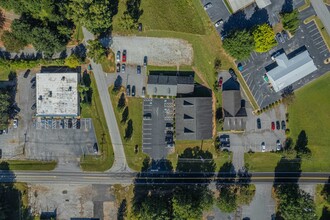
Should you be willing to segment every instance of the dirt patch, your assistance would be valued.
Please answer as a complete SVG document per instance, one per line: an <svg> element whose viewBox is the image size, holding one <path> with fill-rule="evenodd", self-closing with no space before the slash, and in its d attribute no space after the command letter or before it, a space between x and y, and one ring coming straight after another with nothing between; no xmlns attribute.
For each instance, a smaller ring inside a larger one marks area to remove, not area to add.
<svg viewBox="0 0 330 220"><path fill-rule="evenodd" d="M1 42L1 38L3 31L10 30L11 24L14 19L18 19L19 17L20 16L16 14L11 11L7 11L1 8L0 9L0 17L1 15L4 19L4 24L1 31L0 32L0 47L2 47L4 46L2 40Z"/></svg>
<svg viewBox="0 0 330 220"><path fill-rule="evenodd" d="M111 40L113 41L111 47L115 54L118 50L122 51L127 49L127 64L135 64L142 65L144 56L148 56L148 65L163 66L187 65L191 65L193 60L193 49L191 44L184 40L179 39L167 38L143 37L129 36L131 37L121 36L116 36Z"/></svg>

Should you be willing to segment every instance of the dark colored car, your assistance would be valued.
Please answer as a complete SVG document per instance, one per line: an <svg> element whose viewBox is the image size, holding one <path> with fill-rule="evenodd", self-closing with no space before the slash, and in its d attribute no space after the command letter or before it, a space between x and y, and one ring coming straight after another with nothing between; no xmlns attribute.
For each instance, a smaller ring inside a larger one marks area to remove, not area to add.
<svg viewBox="0 0 330 220"><path fill-rule="evenodd" d="M283 37L285 40L289 40L289 37L286 31L284 30L281 32Z"/></svg>
<svg viewBox="0 0 330 220"><path fill-rule="evenodd" d="M261 129L261 119L259 117L257 120L257 128L260 129Z"/></svg>
<svg viewBox="0 0 330 220"><path fill-rule="evenodd" d="M36 103L35 103L31 106L31 110L35 110L36 108Z"/></svg>
<svg viewBox="0 0 330 220"><path fill-rule="evenodd" d="M27 78L28 77L30 73L30 69L28 69L24 74L24 78Z"/></svg>
<svg viewBox="0 0 330 220"><path fill-rule="evenodd" d="M127 51L125 50L123 50L122 58L122 62L126 62L126 57L127 59L126 55L127 57Z"/></svg>
<svg viewBox="0 0 330 220"><path fill-rule="evenodd" d="M139 64L137 67L137 74L141 74L141 66Z"/></svg>
<svg viewBox="0 0 330 220"><path fill-rule="evenodd" d="M280 122L278 121L276 121L276 129L279 130L280 128Z"/></svg>
<svg viewBox="0 0 330 220"><path fill-rule="evenodd" d="M77 129L80 129L81 125L80 123L80 119L77 119L76 126Z"/></svg>
<svg viewBox="0 0 330 220"><path fill-rule="evenodd" d="M0 149L0 159L2 159L2 149Z"/></svg>
<svg viewBox="0 0 330 220"><path fill-rule="evenodd" d="M286 130L286 124L284 120L281 121L281 126L282 130Z"/></svg>
<svg viewBox="0 0 330 220"><path fill-rule="evenodd" d="M274 130L275 130L275 123L273 121L271 124L271 129Z"/></svg>
<svg viewBox="0 0 330 220"><path fill-rule="evenodd" d="M98 147L96 142L93 146L93 150L94 154L98 154Z"/></svg>
<svg viewBox="0 0 330 220"><path fill-rule="evenodd" d="M221 88L223 83L223 77L220 77L218 83L218 87Z"/></svg>
<svg viewBox="0 0 330 220"><path fill-rule="evenodd" d="M231 76L234 80L237 80L237 76L235 72L231 67L229 70L229 72Z"/></svg>
<svg viewBox="0 0 330 220"><path fill-rule="evenodd" d="M31 87L33 89L35 89L36 85L36 83L34 82Z"/></svg>
<svg viewBox="0 0 330 220"><path fill-rule="evenodd" d="M144 58L143 65L146 66L147 66L147 62L148 60L147 56L144 56Z"/></svg>
<svg viewBox="0 0 330 220"><path fill-rule="evenodd" d="M141 32L142 32L143 27L142 23L139 23L138 26L138 31Z"/></svg>
<svg viewBox="0 0 330 220"><path fill-rule="evenodd" d="M142 97L146 96L145 95L146 88L144 86L142 89Z"/></svg>
<svg viewBox="0 0 330 220"><path fill-rule="evenodd" d="M130 85L127 85L126 90L126 95L129 96L130 96L131 88L130 90Z"/></svg>
<svg viewBox="0 0 330 220"><path fill-rule="evenodd" d="M136 88L133 84L132 89L132 96L135 96L136 90Z"/></svg>
<svg viewBox="0 0 330 220"><path fill-rule="evenodd" d="M72 128L72 119L68 119L68 128Z"/></svg>
<svg viewBox="0 0 330 220"><path fill-rule="evenodd" d="M143 115L143 119L148 120L150 120L152 116L151 113L146 113Z"/></svg>
<svg viewBox="0 0 330 220"><path fill-rule="evenodd" d="M285 41L281 33L277 33L276 35L276 39L278 42L279 43L285 43Z"/></svg>
<svg viewBox="0 0 330 220"><path fill-rule="evenodd" d="M3 133L3 130L0 130L0 135L4 134Z"/></svg>
<svg viewBox="0 0 330 220"><path fill-rule="evenodd" d="M30 83L34 83L36 81L36 77L33 77L30 81Z"/></svg>
<svg viewBox="0 0 330 220"><path fill-rule="evenodd" d="M119 73L120 71L120 67L121 69L120 64L121 63L117 63L116 68L116 72Z"/></svg>

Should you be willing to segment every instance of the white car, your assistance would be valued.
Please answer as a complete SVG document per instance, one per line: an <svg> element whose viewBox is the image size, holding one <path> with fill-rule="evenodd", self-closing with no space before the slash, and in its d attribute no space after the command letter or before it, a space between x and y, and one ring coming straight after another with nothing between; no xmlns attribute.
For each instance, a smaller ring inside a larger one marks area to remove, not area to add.
<svg viewBox="0 0 330 220"><path fill-rule="evenodd" d="M18 121L19 120L15 119L13 121L13 128L17 128L18 126Z"/></svg>
<svg viewBox="0 0 330 220"><path fill-rule="evenodd" d="M262 142L261 145L261 152L265 152L266 151L265 142Z"/></svg>
<svg viewBox="0 0 330 220"><path fill-rule="evenodd" d="M211 2L208 3L204 5L204 10L206 10L212 7L213 6Z"/></svg>
<svg viewBox="0 0 330 220"><path fill-rule="evenodd" d="M120 62L120 58L121 52L119 51L117 51L116 57L116 61L119 62Z"/></svg>
<svg viewBox="0 0 330 220"><path fill-rule="evenodd" d="M278 151L282 150L282 145L280 141L281 140L277 140L276 145L276 150Z"/></svg>
<svg viewBox="0 0 330 220"><path fill-rule="evenodd" d="M223 20L222 19L218 20L215 24L215 27L218 27L223 24Z"/></svg>

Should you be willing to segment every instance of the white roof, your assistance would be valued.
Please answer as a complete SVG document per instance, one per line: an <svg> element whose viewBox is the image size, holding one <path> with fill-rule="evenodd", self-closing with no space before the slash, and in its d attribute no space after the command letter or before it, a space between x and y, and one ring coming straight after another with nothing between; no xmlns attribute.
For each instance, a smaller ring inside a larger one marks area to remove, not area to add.
<svg viewBox="0 0 330 220"><path fill-rule="evenodd" d="M317 68L309 54L307 50L295 56L290 59L288 59L285 53L282 54L276 57L275 59L278 66L268 72L267 73L269 80L273 87L276 93L281 90L299 80L313 72L318 69Z"/></svg>
<svg viewBox="0 0 330 220"><path fill-rule="evenodd" d="M264 8L271 4L271 1L269 0L256 0L256 4L257 4L259 8Z"/></svg>
<svg viewBox="0 0 330 220"><path fill-rule="evenodd" d="M229 0L230 5L233 11L235 12L242 8L244 8L249 5L253 3L255 1L253 0Z"/></svg>
<svg viewBox="0 0 330 220"><path fill-rule="evenodd" d="M36 73L36 92L37 116L79 116L79 103L77 87L78 85L78 73L74 72L69 73Z"/></svg>

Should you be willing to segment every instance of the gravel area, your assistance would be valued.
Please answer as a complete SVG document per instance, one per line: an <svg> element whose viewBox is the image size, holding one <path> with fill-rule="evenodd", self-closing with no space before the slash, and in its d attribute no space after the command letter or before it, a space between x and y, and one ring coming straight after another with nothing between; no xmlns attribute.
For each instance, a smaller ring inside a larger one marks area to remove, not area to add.
<svg viewBox="0 0 330 220"><path fill-rule="evenodd" d="M131 37L115 36L112 43L111 48L115 53L119 50L122 52L125 48L127 51L127 64L138 64L142 65L144 56L148 56L148 65L166 66L181 65L191 65L193 60L193 52L192 45L187 42L188 41L178 39L166 38L140 37Z"/></svg>

